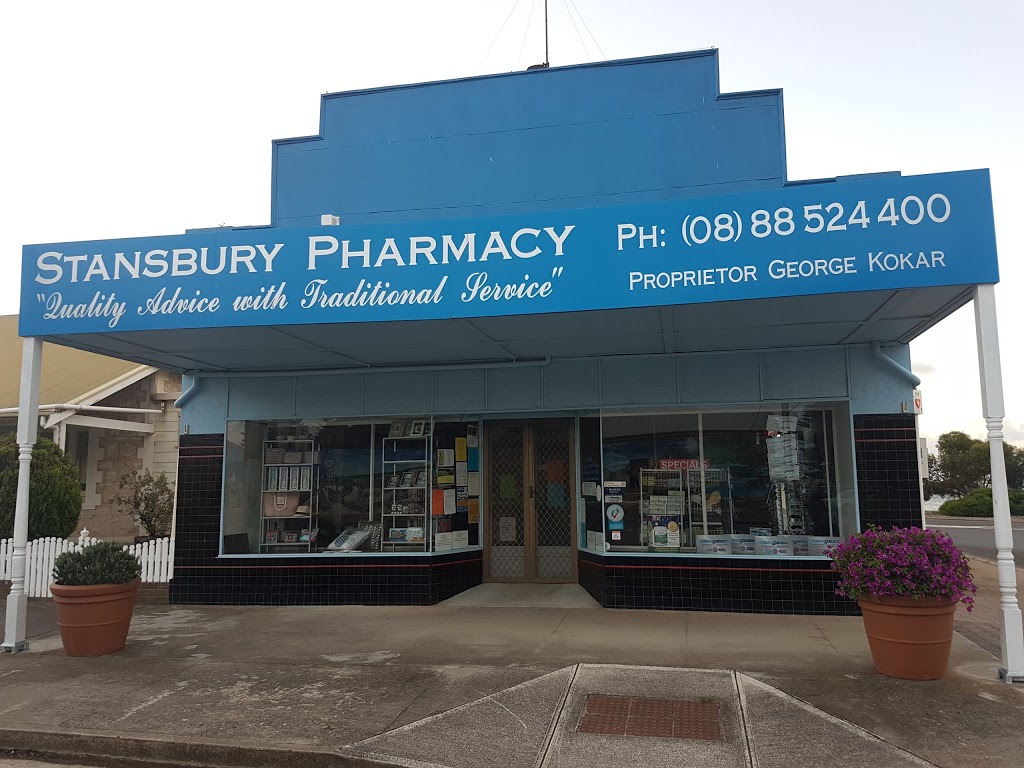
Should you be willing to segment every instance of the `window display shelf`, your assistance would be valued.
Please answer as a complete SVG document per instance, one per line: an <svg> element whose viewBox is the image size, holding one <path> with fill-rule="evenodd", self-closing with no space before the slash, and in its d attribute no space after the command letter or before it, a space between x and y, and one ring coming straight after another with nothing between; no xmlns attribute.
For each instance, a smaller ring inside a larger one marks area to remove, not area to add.
<svg viewBox="0 0 1024 768"><path fill-rule="evenodd" d="M276 543L264 543L263 546L268 548L273 547L308 547L310 542L278 542Z"/></svg>
<svg viewBox="0 0 1024 768"><path fill-rule="evenodd" d="M686 529L687 517L685 513L683 494L682 470L642 469L640 471L640 494L641 544L647 546L652 552L678 552L691 544Z"/></svg>
<svg viewBox="0 0 1024 768"><path fill-rule="evenodd" d="M317 447L312 439L266 439L263 444L260 531L260 552L266 552L278 547L312 550L319 530L315 527L316 481ZM278 539L286 537L300 539L295 541L267 540L272 537Z"/></svg>
<svg viewBox="0 0 1024 768"><path fill-rule="evenodd" d="M422 425L420 434L383 437L381 449L381 478L380 511L383 533L380 543L381 552L401 548L429 551L430 526L426 523L429 517L427 505L431 488L431 448L433 440L431 433L423 433L429 420L415 420ZM417 511L406 511L402 506L411 506ZM401 525L403 521L407 523L415 522L415 525ZM393 531L400 535L388 535ZM412 531L411 538L406 532Z"/></svg>

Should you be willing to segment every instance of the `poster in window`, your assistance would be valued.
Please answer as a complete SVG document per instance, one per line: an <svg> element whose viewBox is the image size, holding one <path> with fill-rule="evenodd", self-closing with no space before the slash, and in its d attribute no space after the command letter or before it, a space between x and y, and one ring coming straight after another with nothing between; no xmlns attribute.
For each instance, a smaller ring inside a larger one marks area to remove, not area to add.
<svg viewBox="0 0 1024 768"><path fill-rule="evenodd" d="M499 495L502 500L513 500L518 498L518 492L521 486L517 483L515 475L507 474L499 476Z"/></svg>
<svg viewBox="0 0 1024 768"><path fill-rule="evenodd" d="M560 508L566 506L567 498L566 486L561 483L549 482L547 485L547 505L552 508Z"/></svg>
<svg viewBox="0 0 1024 768"><path fill-rule="evenodd" d="M517 540L517 532L516 519L513 517L508 516L499 518L499 541L505 543L515 543Z"/></svg>

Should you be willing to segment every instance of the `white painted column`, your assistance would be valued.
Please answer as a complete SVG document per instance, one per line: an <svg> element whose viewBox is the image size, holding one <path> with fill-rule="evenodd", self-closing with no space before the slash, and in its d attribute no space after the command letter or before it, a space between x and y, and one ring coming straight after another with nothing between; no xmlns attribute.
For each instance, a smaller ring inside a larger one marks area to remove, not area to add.
<svg viewBox="0 0 1024 768"><path fill-rule="evenodd" d="M1024 630L1021 611L1017 601L1016 574L1013 553L1012 531L1005 466L1002 428L1004 415L1003 391L994 289L994 284L975 285L974 300L983 410L987 426L991 465L992 492L994 511L994 530L997 553L997 568L1002 619L1001 645L1002 653L1002 667L999 673L1006 681L1024 683Z"/></svg>
<svg viewBox="0 0 1024 768"><path fill-rule="evenodd" d="M19 446L19 468L13 537L12 583L10 594L7 599L5 633L4 641L0 649L8 653L27 649L26 632L27 597L25 590L27 541L29 509L30 465L38 429L38 414L42 348L42 339L29 337L23 340L17 439Z"/></svg>

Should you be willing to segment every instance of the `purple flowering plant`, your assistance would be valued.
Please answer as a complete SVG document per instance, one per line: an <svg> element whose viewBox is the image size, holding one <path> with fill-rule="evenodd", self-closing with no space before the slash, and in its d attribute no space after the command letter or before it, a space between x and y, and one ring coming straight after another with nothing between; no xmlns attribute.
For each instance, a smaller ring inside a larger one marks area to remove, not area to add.
<svg viewBox="0 0 1024 768"><path fill-rule="evenodd" d="M836 594L858 600L864 597L944 598L965 603L968 611L972 611L976 589L971 574L968 560L947 535L935 529L923 530L916 527L884 529L872 526L866 532L851 535L849 539L828 550L832 568L839 576Z"/></svg>

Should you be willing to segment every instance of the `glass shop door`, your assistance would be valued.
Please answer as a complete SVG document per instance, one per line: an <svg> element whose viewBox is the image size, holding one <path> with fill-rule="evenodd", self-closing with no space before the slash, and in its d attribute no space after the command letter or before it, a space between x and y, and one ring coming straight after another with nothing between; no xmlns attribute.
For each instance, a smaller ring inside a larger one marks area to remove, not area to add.
<svg viewBox="0 0 1024 768"><path fill-rule="evenodd" d="M489 582L530 582L571 583L576 581L576 542L574 421L569 419L485 423L485 451L486 519L484 577Z"/></svg>

